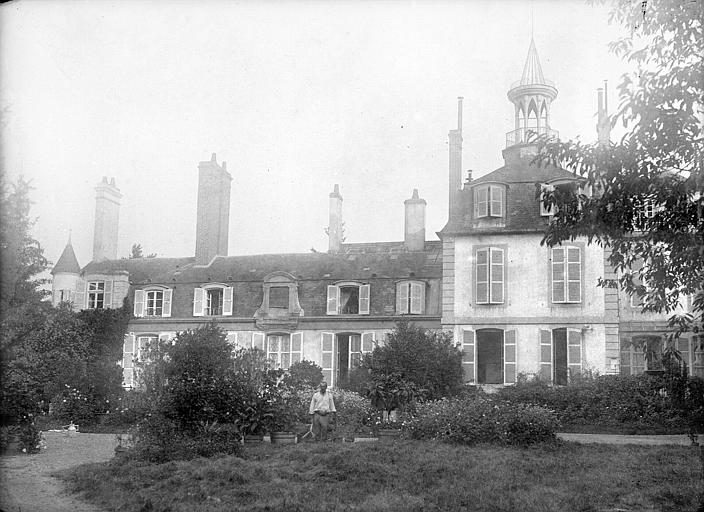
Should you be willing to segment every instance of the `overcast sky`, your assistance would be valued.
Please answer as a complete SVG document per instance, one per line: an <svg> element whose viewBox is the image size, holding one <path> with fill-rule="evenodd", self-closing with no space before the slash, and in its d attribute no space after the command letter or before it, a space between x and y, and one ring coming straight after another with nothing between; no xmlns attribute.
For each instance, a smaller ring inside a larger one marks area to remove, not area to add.
<svg viewBox="0 0 704 512"><path fill-rule="evenodd" d="M11 177L22 174L35 185L33 214L39 217L34 233L55 263L72 229L73 244L81 266L91 259L95 186L103 176L114 177L123 195L120 215L119 256L127 256L133 242L160 256L193 256L195 247L197 164L215 152L232 175L229 255L327 250L328 193L339 182L348 242L403 240L403 202L416 187L427 201L427 237L434 240L447 219L448 131L456 126L457 96L464 96L463 167L480 176L501 166L506 132L513 129L513 106L505 96L512 82L520 79L531 36L530 10L533 5L534 37L545 77L555 82L559 95L552 105L551 124L565 138L595 139L596 89L609 79L611 104L616 105L615 86L626 67L606 47L620 32L609 25L606 7L588 6L582 1L474 1L460 2L311 2L23 1L0 5L0 104L2 108L2 165Z"/></svg>

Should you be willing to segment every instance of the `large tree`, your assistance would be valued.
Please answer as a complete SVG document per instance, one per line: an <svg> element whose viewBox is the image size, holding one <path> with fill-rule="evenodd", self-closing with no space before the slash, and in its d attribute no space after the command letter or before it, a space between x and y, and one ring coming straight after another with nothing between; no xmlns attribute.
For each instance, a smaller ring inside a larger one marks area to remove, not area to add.
<svg viewBox="0 0 704 512"><path fill-rule="evenodd" d="M626 35L611 44L611 50L634 65L634 72L624 75L618 89L620 98L619 108L610 120L613 126L620 121L627 132L619 142L587 144L575 141L549 143L544 146L540 158L572 170L586 182L581 191L558 188L544 200L558 207L543 241L550 246L578 237L585 237L606 247L612 264L618 275L616 282L602 281L603 286L617 286L642 300L644 310L669 314L673 334L702 331L704 306L704 143L702 133L704 114L704 39L702 31L704 14L701 0L614 0L611 21L623 25ZM677 306L691 301L691 313L683 314Z"/></svg>

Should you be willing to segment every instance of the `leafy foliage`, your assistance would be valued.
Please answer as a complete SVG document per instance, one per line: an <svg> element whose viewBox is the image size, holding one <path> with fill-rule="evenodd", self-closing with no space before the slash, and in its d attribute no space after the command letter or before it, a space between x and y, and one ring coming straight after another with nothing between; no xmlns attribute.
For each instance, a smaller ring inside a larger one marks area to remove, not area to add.
<svg viewBox="0 0 704 512"><path fill-rule="evenodd" d="M554 413L548 409L533 405L517 403L501 402L486 398L478 399L456 398L439 400L420 404L412 418L404 423L403 428L407 435L414 439L432 439L450 443L470 445L481 443L489 443L519 445L523 446L546 441L555 441L555 434L559 423Z"/></svg>
<svg viewBox="0 0 704 512"><path fill-rule="evenodd" d="M538 159L565 166L585 180L588 194L562 188L546 195L545 204L558 206L543 242L551 246L582 236L608 247L610 264L619 272L618 282L601 281L604 286L619 286L629 294L642 298L644 311L663 312L671 315L670 323L676 333L689 330L699 331L704 325L704 189L704 139L702 135L704 84L701 71L704 66L704 35L702 31L702 3L676 0L650 0L646 2L615 0L611 19L627 29L627 35L610 45L613 51L635 65L635 72L624 76L619 87L620 105L611 122L621 121L628 131L622 140L614 144L584 144L578 141L548 143ZM687 297L692 297L692 313L682 313L677 309Z"/></svg>
<svg viewBox="0 0 704 512"><path fill-rule="evenodd" d="M291 364L287 372L284 376L284 382L296 389L302 389L308 387L317 387L323 379L322 368L314 362L306 360L302 360Z"/></svg>
<svg viewBox="0 0 704 512"><path fill-rule="evenodd" d="M360 366L360 372L368 372L373 379L394 374L397 379L414 384L417 396L421 395L425 398L432 399L453 394L460 390L462 385L461 351L453 345L451 333L445 332L431 332L405 321L400 321L394 330L387 335L385 344L376 347L372 353L364 358Z"/></svg>

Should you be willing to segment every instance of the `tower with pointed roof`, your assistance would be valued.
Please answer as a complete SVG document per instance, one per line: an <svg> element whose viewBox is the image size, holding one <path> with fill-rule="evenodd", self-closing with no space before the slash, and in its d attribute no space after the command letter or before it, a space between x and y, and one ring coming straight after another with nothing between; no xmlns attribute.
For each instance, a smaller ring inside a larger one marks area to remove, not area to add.
<svg viewBox="0 0 704 512"><path fill-rule="evenodd" d="M534 40L531 36L531 40L521 79L513 83L508 93L508 99L514 104L515 112L515 129L506 134L506 148L534 143L538 137L558 138L558 133L550 127L550 104L557 96L558 91L553 83L544 77Z"/></svg>
<svg viewBox="0 0 704 512"><path fill-rule="evenodd" d="M53 277L52 282L52 303L55 307L61 302L73 302L75 299L75 295L81 281L80 275L81 269L76 256L72 244L70 234L67 243L59 259L51 271Z"/></svg>

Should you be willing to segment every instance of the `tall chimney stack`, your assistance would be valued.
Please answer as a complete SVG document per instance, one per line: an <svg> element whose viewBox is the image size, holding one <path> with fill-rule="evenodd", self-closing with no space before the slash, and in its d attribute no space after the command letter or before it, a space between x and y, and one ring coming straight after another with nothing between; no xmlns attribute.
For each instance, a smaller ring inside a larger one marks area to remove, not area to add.
<svg viewBox="0 0 704 512"><path fill-rule="evenodd" d="M343 235L342 230L342 203L343 199L339 191L339 185L335 183L334 190L329 195L329 223L328 227L329 249L330 254L339 252L341 248Z"/></svg>
<svg viewBox="0 0 704 512"><path fill-rule="evenodd" d="M196 249L195 253L196 265L208 265L215 256L228 256L228 235L229 223L230 195L232 176L226 171L226 162L222 162L222 167L217 164L215 152L213 153L210 161L203 161L198 164L199 176L197 206Z"/></svg>
<svg viewBox="0 0 704 512"><path fill-rule="evenodd" d="M452 216L457 207L458 197L458 193L461 189L462 171L462 107L463 97L458 97L458 125L456 130L450 130L449 135L449 215Z"/></svg>
<svg viewBox="0 0 704 512"><path fill-rule="evenodd" d="M419 197L418 190L414 189L411 198L404 201L405 209L405 221L404 240L407 250L412 251L422 251L425 247L425 219L426 201Z"/></svg>
<svg viewBox="0 0 704 512"><path fill-rule="evenodd" d="M109 183L107 177L103 177L96 187L96 202L93 247L93 261L98 261L117 258L117 249L119 214L120 202L122 195L116 186L114 178L111 178Z"/></svg>
<svg viewBox="0 0 704 512"><path fill-rule="evenodd" d="M597 127L598 143L602 145L609 144L610 142L610 132L611 128L608 113L608 98L607 81L604 81L604 88L598 88L598 102Z"/></svg>

